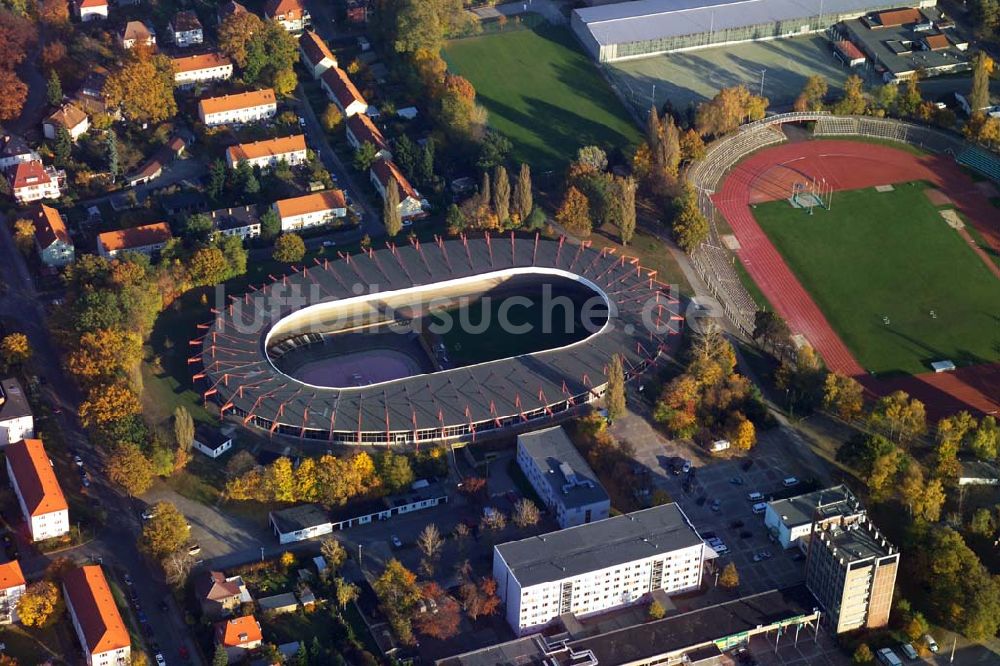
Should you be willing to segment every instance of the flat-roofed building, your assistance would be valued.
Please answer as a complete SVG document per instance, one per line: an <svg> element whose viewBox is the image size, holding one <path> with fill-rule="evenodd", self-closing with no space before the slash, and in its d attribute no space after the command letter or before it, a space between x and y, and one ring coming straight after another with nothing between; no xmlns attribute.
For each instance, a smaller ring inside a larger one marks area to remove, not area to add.
<svg viewBox="0 0 1000 666"><path fill-rule="evenodd" d="M543 627L565 613L583 616L606 611L639 602L658 589L670 595L700 588L706 546L677 504L669 503L640 511L496 546L494 550L493 575L498 585L498 595L505 605L505 619L518 635Z"/></svg>
<svg viewBox="0 0 1000 666"><path fill-rule="evenodd" d="M27 438L34 437L34 425L32 411L19 381L13 377L0 380L0 447Z"/></svg>
<svg viewBox="0 0 1000 666"><path fill-rule="evenodd" d="M164 222L159 222L125 229L107 232L99 234L97 241L98 255L110 259L124 252L134 252L150 256L162 249L172 237L169 225Z"/></svg>
<svg viewBox="0 0 1000 666"><path fill-rule="evenodd" d="M268 518L271 526L280 543L285 544L304 540L331 533L333 529L333 524L329 513L317 504L305 504L270 512Z"/></svg>
<svg viewBox="0 0 1000 666"><path fill-rule="evenodd" d="M252 166L266 170L278 165L281 161L293 166L307 162L307 148L304 135L300 134L286 137L258 141L251 143L238 144L228 147L226 153L226 160L229 167L235 169L241 161L245 161Z"/></svg>
<svg viewBox="0 0 1000 666"><path fill-rule="evenodd" d="M52 467L50 460L40 439L25 439L8 445L5 450L8 475L33 541L40 541L61 536L69 532L68 506Z"/></svg>
<svg viewBox="0 0 1000 666"><path fill-rule="evenodd" d="M344 193L340 190L333 189L283 200L276 201L273 205L281 221L281 231L291 231L328 224L346 217L347 211Z"/></svg>
<svg viewBox="0 0 1000 666"><path fill-rule="evenodd" d="M891 607L900 554L868 519L864 518L849 525L832 524L814 532L809 542L806 570L806 584L827 613L830 625L837 634L860 629L875 629L887 626Z"/></svg>
<svg viewBox="0 0 1000 666"><path fill-rule="evenodd" d="M557 522L562 529L605 519L609 516L610 508L609 497L592 470L577 450L561 425L534 432L518 435L516 461L536 492L548 508L555 513Z"/></svg>
<svg viewBox="0 0 1000 666"><path fill-rule="evenodd" d="M769 502L765 514L765 524L783 547L804 546L814 528L820 529L825 525L832 522L852 522L860 519L866 515L865 509L846 486L839 485L829 488L820 490L786 499Z"/></svg>
<svg viewBox="0 0 1000 666"><path fill-rule="evenodd" d="M233 77L233 62L226 56L217 52L172 58L175 85L179 87L190 87L200 83L228 80Z"/></svg>
<svg viewBox="0 0 1000 666"><path fill-rule="evenodd" d="M102 569L97 565L88 565L70 571L64 576L63 587L66 604L74 628L80 641L88 666L123 666L130 663L131 640Z"/></svg>
<svg viewBox="0 0 1000 666"><path fill-rule="evenodd" d="M246 124L272 118L276 115L277 108L275 95L273 89L268 88L243 93L206 98L199 101L199 117L206 126L214 126L226 124Z"/></svg>

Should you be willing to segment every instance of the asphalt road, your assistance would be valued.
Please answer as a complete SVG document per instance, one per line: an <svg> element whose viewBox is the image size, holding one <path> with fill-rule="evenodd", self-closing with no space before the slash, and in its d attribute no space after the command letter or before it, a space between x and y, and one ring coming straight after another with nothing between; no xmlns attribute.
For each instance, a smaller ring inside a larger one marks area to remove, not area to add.
<svg viewBox="0 0 1000 666"><path fill-rule="evenodd" d="M175 662L182 644L190 652L195 663L199 663L194 642L179 612L164 613L159 610L160 603L172 596L168 587L136 548L140 528L139 519L132 502L109 483L103 472L104 454L90 443L78 418L79 393L65 374L45 322L45 314L24 259L15 248L6 219L0 225L0 275L6 287L0 298L0 315L16 321L19 329L29 337L33 351L31 366L33 372L47 381L41 387L44 400L62 409L56 418L70 450L78 452L85 459L92 478L89 494L97 498L110 518L98 532L94 540L82 546L60 552L59 556L68 557L79 563L103 562L107 575L120 578L127 571L134 581L140 602L165 656ZM50 556L28 554L34 550L23 546L22 566L28 579L39 576L50 561Z"/></svg>

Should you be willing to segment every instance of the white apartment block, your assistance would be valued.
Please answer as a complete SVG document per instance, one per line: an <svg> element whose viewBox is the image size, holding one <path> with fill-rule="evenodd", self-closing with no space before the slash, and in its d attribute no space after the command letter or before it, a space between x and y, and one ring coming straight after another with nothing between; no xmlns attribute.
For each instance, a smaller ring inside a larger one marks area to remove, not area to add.
<svg viewBox="0 0 1000 666"><path fill-rule="evenodd" d="M69 571L63 578L63 589L67 610L80 643L88 666L127 666L130 662L131 640L101 567L97 565L88 565Z"/></svg>
<svg viewBox="0 0 1000 666"><path fill-rule="evenodd" d="M41 440L37 439L26 439L8 445L5 449L8 475L33 541L40 541L64 535L69 532L68 506Z"/></svg>
<svg viewBox="0 0 1000 666"><path fill-rule="evenodd" d="M19 619L17 613L17 605L26 588L26 582L19 563L16 559L0 565L0 624L18 623Z"/></svg>
<svg viewBox="0 0 1000 666"><path fill-rule="evenodd" d="M276 115L277 108L275 96L273 89L265 89L243 93L202 99L199 103L199 116L202 122L208 127L229 124L243 124L256 122L272 118Z"/></svg>
<svg viewBox="0 0 1000 666"><path fill-rule="evenodd" d="M4 378L0 384L0 445L4 446L23 439L34 437L33 420L33 415L22 388L18 380L14 378Z"/></svg>
<svg viewBox="0 0 1000 666"><path fill-rule="evenodd" d="M294 231L306 228L325 225L345 217L347 213L346 200L342 191L338 190L328 190L322 192L276 201L273 205L280 219L282 231Z"/></svg>
<svg viewBox="0 0 1000 666"><path fill-rule="evenodd" d="M783 548L787 549L796 546L805 547L814 528L821 529L831 522L850 524L864 517L866 512L857 499L845 485L839 485L786 499L769 502L765 512L765 525Z"/></svg>
<svg viewBox="0 0 1000 666"><path fill-rule="evenodd" d="M190 87L198 84L232 79L233 73L233 63L229 58L219 53L210 53L206 54L174 58L172 62L174 67L174 77L175 85L179 87Z"/></svg>
<svg viewBox="0 0 1000 666"><path fill-rule="evenodd" d="M305 163L307 159L307 147L304 135L298 135L258 141L253 143L239 144L229 147L226 152L226 158L228 167L234 170L243 160L251 166L266 170L273 168L281 162L294 166Z"/></svg>
<svg viewBox="0 0 1000 666"><path fill-rule="evenodd" d="M700 588L706 546L678 505L671 503L644 510L497 546L494 550L493 574L498 586L498 595L505 605L505 619L518 635L541 628L566 612L582 617L640 602L659 589L670 595Z"/></svg>
<svg viewBox="0 0 1000 666"><path fill-rule="evenodd" d="M519 435L517 439L517 463L543 502L555 515L560 528L567 528L608 518L610 510L609 497L586 462L576 449L562 427L557 426Z"/></svg>

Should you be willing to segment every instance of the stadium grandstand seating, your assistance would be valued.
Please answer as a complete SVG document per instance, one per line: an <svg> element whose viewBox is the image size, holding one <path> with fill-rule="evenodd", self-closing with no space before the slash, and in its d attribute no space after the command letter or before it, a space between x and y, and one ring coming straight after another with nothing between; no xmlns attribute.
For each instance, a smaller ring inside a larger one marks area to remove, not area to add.
<svg viewBox="0 0 1000 666"><path fill-rule="evenodd" d="M1000 182L1000 156L977 146L968 146L957 155L956 160L961 164L968 167L997 182Z"/></svg>
<svg viewBox="0 0 1000 666"><path fill-rule="evenodd" d="M786 137L778 125L762 125L750 131L740 132L728 135L713 144L702 161L698 163L689 175L691 182L697 187L710 192L714 192L726 171L734 164L746 156L762 148L785 141Z"/></svg>

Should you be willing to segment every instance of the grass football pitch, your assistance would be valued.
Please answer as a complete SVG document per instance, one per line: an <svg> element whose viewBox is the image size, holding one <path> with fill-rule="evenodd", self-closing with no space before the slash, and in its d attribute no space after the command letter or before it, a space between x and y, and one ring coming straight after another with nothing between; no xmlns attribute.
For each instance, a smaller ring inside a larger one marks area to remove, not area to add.
<svg viewBox="0 0 1000 666"><path fill-rule="evenodd" d="M626 150L639 141L639 134L627 112L588 58L577 46L569 30L545 25L532 30L521 30L453 41L448 44L444 56L452 71L469 79L477 91L477 99L488 111L490 125L508 137L513 143L515 160L526 162L540 171L561 168L574 159L578 147L597 144L609 152L617 147Z"/></svg>
<svg viewBox="0 0 1000 666"><path fill-rule="evenodd" d="M1000 361L1000 282L954 229L950 228L927 198L923 183L906 183L882 194L871 188L834 193L830 211L817 209L812 216L783 200L757 205L753 215L863 367L879 374L929 372L932 360L951 360L959 365Z"/></svg>

